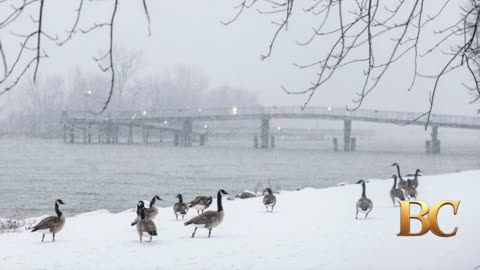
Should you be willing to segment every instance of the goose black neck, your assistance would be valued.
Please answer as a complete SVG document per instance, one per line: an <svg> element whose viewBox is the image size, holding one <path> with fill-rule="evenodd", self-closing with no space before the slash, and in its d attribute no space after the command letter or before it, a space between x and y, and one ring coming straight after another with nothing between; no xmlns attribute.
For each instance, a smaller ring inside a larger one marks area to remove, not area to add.
<svg viewBox="0 0 480 270"><path fill-rule="evenodd" d="M60 211L58 202L55 202L55 211L58 217L60 217L62 214L62 212Z"/></svg>
<svg viewBox="0 0 480 270"><path fill-rule="evenodd" d="M269 188L268 187L267 192L269 195L272 195L272 190Z"/></svg>
<svg viewBox="0 0 480 270"><path fill-rule="evenodd" d="M394 183L392 188L394 188L395 190L397 183L397 178L396 177L392 178L394 179Z"/></svg>
<svg viewBox="0 0 480 270"><path fill-rule="evenodd" d="M419 169L417 169L415 173L415 174L414 178L417 179L418 177Z"/></svg>
<svg viewBox="0 0 480 270"><path fill-rule="evenodd" d="M150 203L150 207L154 206L156 201L156 197L153 197Z"/></svg>
<svg viewBox="0 0 480 270"><path fill-rule="evenodd" d="M223 211L222 199L222 195L220 191L218 191L217 196L217 211L219 212Z"/></svg>
<svg viewBox="0 0 480 270"><path fill-rule="evenodd" d="M142 220L145 219L145 208L141 208L143 209L140 209L140 217Z"/></svg>
<svg viewBox="0 0 480 270"><path fill-rule="evenodd" d="M398 174L399 179L403 179L401 175L400 168L398 164L396 166Z"/></svg>
<svg viewBox="0 0 480 270"><path fill-rule="evenodd" d="M183 197L180 193L178 196L178 199L181 204L182 202L183 204Z"/></svg>
<svg viewBox="0 0 480 270"><path fill-rule="evenodd" d="M362 197L365 198L366 198L366 187L365 182L362 182Z"/></svg>

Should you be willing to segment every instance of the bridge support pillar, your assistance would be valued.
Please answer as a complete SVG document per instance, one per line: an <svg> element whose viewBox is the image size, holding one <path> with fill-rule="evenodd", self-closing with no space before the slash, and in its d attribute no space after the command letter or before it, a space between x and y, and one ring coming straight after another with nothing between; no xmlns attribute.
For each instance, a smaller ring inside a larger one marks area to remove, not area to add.
<svg viewBox="0 0 480 270"><path fill-rule="evenodd" d="M145 135L144 133L145 138L144 139L144 143L148 144L149 140L150 133L150 129L148 128L145 129Z"/></svg>
<svg viewBox="0 0 480 270"><path fill-rule="evenodd" d="M129 126L128 136L128 140L127 141L129 144L133 144L133 126L131 123Z"/></svg>
<svg viewBox="0 0 480 270"><path fill-rule="evenodd" d="M99 144L102 143L102 125L98 125L98 142Z"/></svg>
<svg viewBox="0 0 480 270"><path fill-rule="evenodd" d="M85 124L85 127L83 129L83 143L86 144L87 142L87 127Z"/></svg>
<svg viewBox="0 0 480 270"><path fill-rule="evenodd" d="M119 136L120 126L118 125L114 125L114 143L117 144L118 144L119 140Z"/></svg>
<svg viewBox="0 0 480 270"><path fill-rule="evenodd" d="M109 121L108 121L105 132L106 138L106 143L108 144L112 143L112 132L113 134L112 130L113 126L112 128L112 123Z"/></svg>
<svg viewBox="0 0 480 270"><path fill-rule="evenodd" d="M276 146L275 136L273 135L271 136L270 137L270 148L275 148Z"/></svg>
<svg viewBox="0 0 480 270"><path fill-rule="evenodd" d="M431 144L430 140L426 140L425 143L425 153L427 154L431 154Z"/></svg>
<svg viewBox="0 0 480 270"><path fill-rule="evenodd" d="M258 135L254 135L253 140L253 147L257 149L259 147L258 140Z"/></svg>
<svg viewBox="0 0 480 270"><path fill-rule="evenodd" d="M270 147L269 146L270 128L269 122L271 118L263 117L262 116L261 123L260 147L265 149Z"/></svg>
<svg viewBox="0 0 480 270"><path fill-rule="evenodd" d="M343 141L344 145L344 151L348 152L349 151L351 150L351 120L344 120L344 137Z"/></svg>
<svg viewBox="0 0 480 270"><path fill-rule="evenodd" d="M91 128L91 124L89 124L88 126L88 130L87 141L90 145L92 142L92 137Z"/></svg>
<svg viewBox="0 0 480 270"><path fill-rule="evenodd" d="M356 138L354 137L351 138L350 151L354 152L352 151L356 151Z"/></svg>
<svg viewBox="0 0 480 270"><path fill-rule="evenodd" d="M200 134L199 137L199 142L200 146L204 146L206 141L206 134Z"/></svg>
<svg viewBox="0 0 480 270"><path fill-rule="evenodd" d="M193 129L192 120L190 119L186 119L183 123L182 141L182 145L185 147L191 147L192 145L192 133Z"/></svg>
<svg viewBox="0 0 480 270"><path fill-rule="evenodd" d="M72 126L69 131L70 140L68 141L72 144L76 143L75 142L75 131L73 126Z"/></svg>
<svg viewBox="0 0 480 270"><path fill-rule="evenodd" d="M440 152L441 147L440 146L440 141L438 138L438 126L436 125L432 125L431 139L430 146L430 153L435 154L439 154Z"/></svg>
<svg viewBox="0 0 480 270"><path fill-rule="evenodd" d="M338 152L338 139L337 138L333 138L332 142L333 141L334 152Z"/></svg>
<svg viewBox="0 0 480 270"><path fill-rule="evenodd" d="M174 146L179 146L180 142L180 136L176 131L174 134Z"/></svg>
<svg viewBox="0 0 480 270"><path fill-rule="evenodd" d="M63 125L63 137L64 143L67 143L67 129L66 125Z"/></svg>

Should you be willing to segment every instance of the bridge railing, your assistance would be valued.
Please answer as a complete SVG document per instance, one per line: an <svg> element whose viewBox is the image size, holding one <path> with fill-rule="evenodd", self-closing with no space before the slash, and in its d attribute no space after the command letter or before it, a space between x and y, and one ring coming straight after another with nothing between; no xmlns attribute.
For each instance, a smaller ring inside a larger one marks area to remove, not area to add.
<svg viewBox="0 0 480 270"><path fill-rule="evenodd" d="M272 106L268 107L235 107L213 108L195 108L173 109L166 109L154 111L131 111L111 112L98 116L88 114L88 119L121 119L125 120L132 119L172 118L195 117L241 116L252 115L275 115L279 117L296 115L297 116L308 115L344 118L350 118L377 119L385 121L398 122L409 122L419 117L421 113L390 111L385 111L364 109L353 111L348 111L344 108L320 107L309 106L303 110L298 106ZM465 125L480 126L480 117L437 114L432 114L430 121L434 123L455 125ZM85 111L67 111L63 116L69 118L85 118ZM428 116L423 116L415 123L422 124L426 122Z"/></svg>

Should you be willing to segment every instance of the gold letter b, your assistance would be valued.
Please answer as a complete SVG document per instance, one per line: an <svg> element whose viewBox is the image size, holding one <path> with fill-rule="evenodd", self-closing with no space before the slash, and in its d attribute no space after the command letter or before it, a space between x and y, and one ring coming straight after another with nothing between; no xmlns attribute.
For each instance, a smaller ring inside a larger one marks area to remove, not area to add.
<svg viewBox="0 0 480 270"><path fill-rule="evenodd" d="M426 234L430 229L430 224L429 219L424 217L429 211L429 207L425 202L417 201L401 201L400 204L401 209L400 210L400 233L396 236L420 236ZM418 233L410 233L410 219L416 219L420 221L422 225L422 230ZM416 216L410 216L410 204L420 205L421 209L420 214Z"/></svg>

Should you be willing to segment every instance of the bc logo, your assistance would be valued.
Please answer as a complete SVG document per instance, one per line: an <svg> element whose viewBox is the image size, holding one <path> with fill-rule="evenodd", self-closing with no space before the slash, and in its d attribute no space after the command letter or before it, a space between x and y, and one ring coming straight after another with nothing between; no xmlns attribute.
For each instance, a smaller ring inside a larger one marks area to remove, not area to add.
<svg viewBox="0 0 480 270"><path fill-rule="evenodd" d="M431 231L436 235L442 237L451 237L456 235L458 227L455 227L453 231L449 233L446 233L441 230L438 223L438 214L441 208L447 205L453 207L453 214L456 215L459 207L460 201L441 201L435 204L429 210L429 206L425 202L419 201L400 201L400 231L396 236L420 236L425 234ZM417 233L412 233L410 230L410 219L416 219L420 221L422 225L421 231ZM410 215L410 205L412 204L420 206L420 214L413 216ZM427 213L429 215L426 217Z"/></svg>

